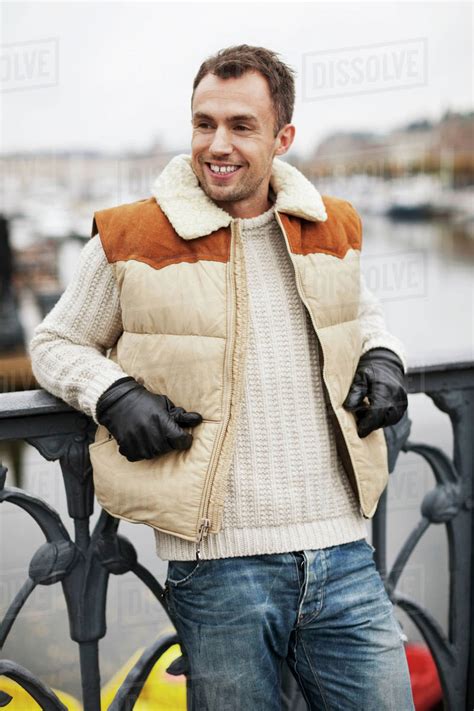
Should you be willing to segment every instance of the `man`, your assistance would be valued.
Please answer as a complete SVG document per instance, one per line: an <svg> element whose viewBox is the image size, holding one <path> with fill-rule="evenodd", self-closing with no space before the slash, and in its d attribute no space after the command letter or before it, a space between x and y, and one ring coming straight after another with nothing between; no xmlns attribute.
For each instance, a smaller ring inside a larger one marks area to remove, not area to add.
<svg viewBox="0 0 474 711"><path fill-rule="evenodd" d="M311 709L413 709L409 678L400 630L367 542L365 520L372 517L388 478L386 450L382 427L398 421L408 405L403 383L405 364L401 343L386 330L380 305L364 284L360 274L361 221L350 202L320 194L300 172L281 159L293 142L294 73L271 50L244 45L223 50L203 63L194 81L192 100L192 153L173 158L153 185L152 198L95 212L92 240L85 246L76 276L56 306L37 329L30 347L35 375L45 388L92 416L99 425L91 453L97 499L112 515L154 527L158 555L169 562L165 593L189 666L188 707L196 710L279 709L281 662L286 658Z"/></svg>

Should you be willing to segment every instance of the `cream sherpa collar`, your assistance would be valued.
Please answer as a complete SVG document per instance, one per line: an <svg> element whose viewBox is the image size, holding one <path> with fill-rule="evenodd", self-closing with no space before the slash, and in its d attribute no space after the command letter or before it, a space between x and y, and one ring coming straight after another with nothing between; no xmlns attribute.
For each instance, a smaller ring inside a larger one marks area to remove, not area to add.
<svg viewBox="0 0 474 711"><path fill-rule="evenodd" d="M218 229L229 226L233 217L211 200L202 189L191 165L191 155L181 154L174 157L163 170L151 186L151 192L178 234L186 240L206 235ZM275 209L280 212L295 215L311 221L327 221L327 214L320 193L299 170L280 159L274 158L270 183L276 195Z"/></svg>

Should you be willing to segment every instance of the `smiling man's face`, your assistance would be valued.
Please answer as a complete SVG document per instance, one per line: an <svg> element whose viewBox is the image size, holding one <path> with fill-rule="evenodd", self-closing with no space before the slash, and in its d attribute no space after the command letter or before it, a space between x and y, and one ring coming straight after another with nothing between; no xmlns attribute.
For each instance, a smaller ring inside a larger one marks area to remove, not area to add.
<svg viewBox="0 0 474 711"><path fill-rule="evenodd" d="M295 130L293 124L287 124L274 136L275 115L267 81L259 72L250 71L238 78L222 79L212 74L206 75L196 87L192 105L192 166L202 188L213 201L234 217L255 217L271 207L268 197L269 183L274 155L285 154L293 141ZM217 166L224 167L225 172L215 172Z"/></svg>

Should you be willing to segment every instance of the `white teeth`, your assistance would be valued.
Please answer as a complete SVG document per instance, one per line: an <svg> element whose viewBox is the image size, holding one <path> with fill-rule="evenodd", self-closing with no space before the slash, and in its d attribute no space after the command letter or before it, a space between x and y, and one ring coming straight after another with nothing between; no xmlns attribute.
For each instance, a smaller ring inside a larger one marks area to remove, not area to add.
<svg viewBox="0 0 474 711"><path fill-rule="evenodd" d="M238 168L240 166L219 166L211 164L210 163L210 167L213 172L220 173L226 173L235 172Z"/></svg>

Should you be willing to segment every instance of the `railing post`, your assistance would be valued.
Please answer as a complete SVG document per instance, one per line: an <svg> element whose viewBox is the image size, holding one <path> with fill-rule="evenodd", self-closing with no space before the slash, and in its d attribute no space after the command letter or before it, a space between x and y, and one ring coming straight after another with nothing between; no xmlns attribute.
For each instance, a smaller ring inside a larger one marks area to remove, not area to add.
<svg viewBox="0 0 474 711"><path fill-rule="evenodd" d="M474 613L473 599L473 506L474 454L473 446L474 416L474 367L472 363L458 363L410 369L407 376L408 393L426 393L438 408L449 415L453 432L453 455L451 459L438 447L410 442L406 422L402 421L385 432L389 451L390 472L400 451L417 453L429 464L437 485L426 494L421 504L421 520L409 534L397 555L390 571L386 575L385 544L387 512L383 498L374 518L374 545L384 548L375 559L380 563L387 591L393 603L405 611L420 631L428 645L438 668L446 711L472 710ZM413 550L428 528L432 525L442 524L446 527L449 561L449 615L447 636L429 611L397 590L396 585Z"/></svg>

